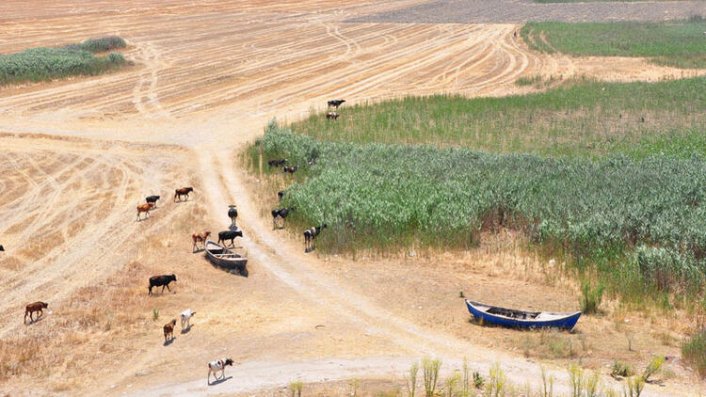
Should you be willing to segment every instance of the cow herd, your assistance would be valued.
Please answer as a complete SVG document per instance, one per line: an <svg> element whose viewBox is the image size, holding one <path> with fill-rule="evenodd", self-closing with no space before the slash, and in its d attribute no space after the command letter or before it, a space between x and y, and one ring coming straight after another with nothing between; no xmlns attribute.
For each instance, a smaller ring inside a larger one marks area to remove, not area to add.
<svg viewBox="0 0 706 397"><path fill-rule="evenodd" d="M218 232L218 243L225 245L226 241L230 241L230 246L234 247L234 238L243 236L243 232L235 226L236 210L232 205L228 215L232 219L231 229ZM225 379L225 367L235 365L230 357L208 362L209 371L207 381L210 386L210 378L212 373L217 381ZM149 277L148 295L152 295L152 289L162 287L161 294L166 289L171 293L170 283L178 281L175 274L168 274ZM48 302L37 301L26 305L24 320L25 325L29 316L30 324L44 317L43 309L48 309ZM137 205L137 221L149 218L150 211L157 208L157 203L160 199L159 195L145 196L145 202ZM273 229L284 229L286 218L294 211L295 207L274 208L271 212L273 219ZM304 230L305 253L314 250L313 240L328 226L324 223ZM282 167L284 173L293 174L298 170L298 165L287 165L287 159L272 159L267 162L270 167ZM197 313L189 308L180 313L182 333L188 332L191 327L190 320ZM192 234L192 252L196 252L199 243L204 244L212 232L206 230L202 232L196 232ZM164 341L166 345L175 339L174 332L177 320L173 319L163 326ZM190 193L194 192L193 187L183 187L174 190L173 202L188 201ZM339 115L336 111L345 100L337 99L328 101L329 108L336 109L325 114L328 119L337 119ZM277 196L280 202L285 195L285 191L280 191ZM0 244L0 251L4 251L4 247ZM221 377L217 376L220 371Z"/></svg>

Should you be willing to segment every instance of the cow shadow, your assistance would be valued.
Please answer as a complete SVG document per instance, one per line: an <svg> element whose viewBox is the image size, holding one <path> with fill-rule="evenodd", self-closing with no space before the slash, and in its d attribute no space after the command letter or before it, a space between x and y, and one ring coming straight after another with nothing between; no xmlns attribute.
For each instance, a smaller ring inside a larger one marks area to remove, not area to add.
<svg viewBox="0 0 706 397"><path fill-rule="evenodd" d="M205 248L197 248L196 250L192 250L192 254L200 253L205 251Z"/></svg>
<svg viewBox="0 0 706 397"><path fill-rule="evenodd" d="M226 381L232 378L232 376L228 376L224 378L217 379L214 381L207 384L210 386L212 386L217 385Z"/></svg>
<svg viewBox="0 0 706 397"><path fill-rule="evenodd" d="M181 334L186 334L190 332L192 327L193 327L193 325L189 325L187 328L183 328L181 331Z"/></svg>
<svg viewBox="0 0 706 397"><path fill-rule="evenodd" d="M173 337L169 339L164 341L163 346L168 346L172 344L176 338L174 337Z"/></svg>

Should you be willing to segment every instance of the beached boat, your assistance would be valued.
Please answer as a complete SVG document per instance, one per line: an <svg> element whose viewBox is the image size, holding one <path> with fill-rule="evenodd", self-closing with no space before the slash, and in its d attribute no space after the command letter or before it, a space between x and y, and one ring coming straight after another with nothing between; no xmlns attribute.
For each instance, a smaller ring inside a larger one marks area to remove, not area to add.
<svg viewBox="0 0 706 397"><path fill-rule="evenodd" d="M210 240L207 240L205 246L205 252L207 257L211 262L211 263L232 273L238 273L247 277L248 274L246 266L247 262L247 258L228 249Z"/></svg>
<svg viewBox="0 0 706 397"><path fill-rule="evenodd" d="M470 313L477 319L482 322L506 327L519 328L556 328L570 330L575 326L581 314L581 311L566 313L540 312L532 312L487 305L482 303L471 301L466 299L465 302Z"/></svg>

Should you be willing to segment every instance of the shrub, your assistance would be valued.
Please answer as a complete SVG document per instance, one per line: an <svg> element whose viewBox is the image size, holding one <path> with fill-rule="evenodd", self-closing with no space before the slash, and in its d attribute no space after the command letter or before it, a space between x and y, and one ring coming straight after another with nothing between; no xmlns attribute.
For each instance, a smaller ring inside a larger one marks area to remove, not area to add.
<svg viewBox="0 0 706 397"><path fill-rule="evenodd" d="M650 381L650 377L657 373L661 368L665 361L665 356L658 356L653 358L645 369L642 375L642 379L647 383L651 382Z"/></svg>
<svg viewBox="0 0 706 397"><path fill-rule="evenodd" d="M611 368L611 375L615 378L626 378L633 375L634 371L625 363L618 361L614 361Z"/></svg>
<svg viewBox="0 0 706 397"><path fill-rule="evenodd" d="M700 332L694 335L685 342L682 346L682 355L684 359L692 365L702 377L706 377L706 328Z"/></svg>
<svg viewBox="0 0 706 397"><path fill-rule="evenodd" d="M485 395L489 397L497 397L504 396L506 391L506 381L507 381L505 373L502 370L499 363L496 363L490 368L489 373L489 378L485 390Z"/></svg>
<svg viewBox="0 0 706 397"><path fill-rule="evenodd" d="M88 39L79 44L79 48L86 51L95 52L105 52L121 48L125 48L126 44L125 40L118 36L107 36L105 37Z"/></svg>
<svg viewBox="0 0 706 397"><path fill-rule="evenodd" d="M485 383L485 380L482 375L478 372L474 371L472 375L474 387L477 389L482 389Z"/></svg>
<svg viewBox="0 0 706 397"><path fill-rule="evenodd" d="M435 392L438 380L439 371L441 366L441 361L438 359L432 359L425 357L422 361L424 383L425 389L425 397L433 397Z"/></svg>
<svg viewBox="0 0 706 397"><path fill-rule="evenodd" d="M303 382L299 381L291 381L289 385L289 389L291 393L291 397L301 397L303 386Z"/></svg>
<svg viewBox="0 0 706 397"><path fill-rule="evenodd" d="M580 299L580 305L582 313L587 314L592 314L597 313L602 300L604 285L598 284L594 289L589 282L585 281L582 284L582 295Z"/></svg>
<svg viewBox="0 0 706 397"><path fill-rule="evenodd" d="M408 392L410 396L410 397L414 397L416 392L417 378L419 366L418 362L414 362L411 366L409 370L409 375Z"/></svg>

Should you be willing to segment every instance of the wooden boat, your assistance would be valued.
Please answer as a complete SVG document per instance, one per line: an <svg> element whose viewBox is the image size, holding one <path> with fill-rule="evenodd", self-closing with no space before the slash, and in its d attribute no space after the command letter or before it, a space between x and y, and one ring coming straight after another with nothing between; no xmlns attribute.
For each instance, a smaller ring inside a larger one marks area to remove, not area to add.
<svg viewBox="0 0 706 397"><path fill-rule="evenodd" d="M208 239L205 244L205 252L207 257L211 262L214 265L224 269L232 273L238 273L246 277L248 274L246 266L247 262L247 258L228 249Z"/></svg>
<svg viewBox="0 0 706 397"><path fill-rule="evenodd" d="M556 328L570 330L575 326L581 314L581 311L565 313L539 312L532 312L493 306L488 305L466 299L465 302L470 313L477 319L482 322L506 327L517 328Z"/></svg>

